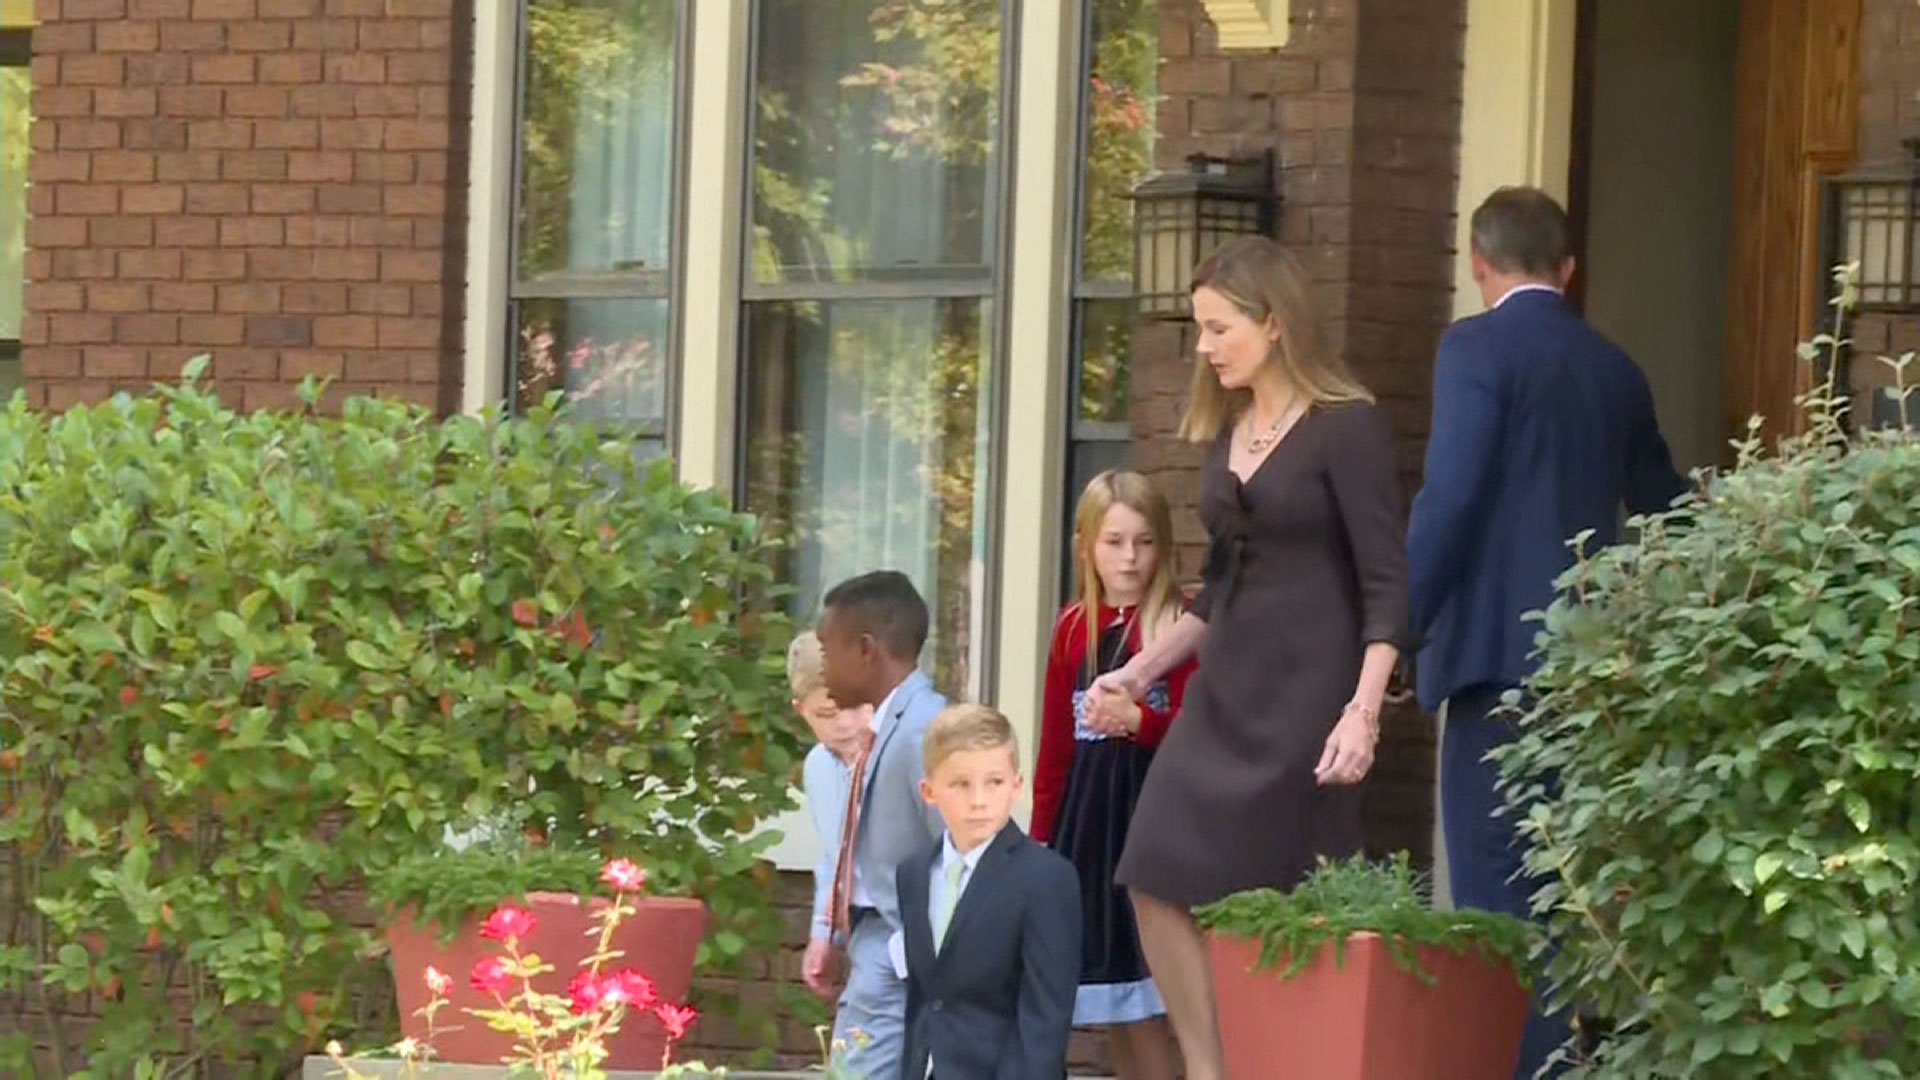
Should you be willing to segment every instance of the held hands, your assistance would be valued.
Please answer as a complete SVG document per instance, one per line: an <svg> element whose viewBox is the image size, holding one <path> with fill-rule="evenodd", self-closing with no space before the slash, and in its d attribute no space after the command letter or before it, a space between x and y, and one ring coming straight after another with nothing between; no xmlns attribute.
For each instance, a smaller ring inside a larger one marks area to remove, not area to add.
<svg viewBox="0 0 1920 1080"><path fill-rule="evenodd" d="M1315 769L1315 781L1320 784L1354 784L1364 779L1374 759L1374 751L1378 738L1377 709L1355 702L1348 704L1325 743L1322 755Z"/></svg>
<svg viewBox="0 0 1920 1080"><path fill-rule="evenodd" d="M1086 721L1089 727L1102 734L1112 736L1131 737L1139 731L1142 718L1142 710L1138 702L1117 693L1106 693L1096 697L1090 692L1087 700Z"/></svg>
<svg viewBox="0 0 1920 1080"><path fill-rule="evenodd" d="M1131 736L1139 730L1142 713L1137 701L1144 695L1144 688L1129 664L1115 671L1098 676L1088 689L1086 699L1086 723L1096 731L1106 735Z"/></svg>

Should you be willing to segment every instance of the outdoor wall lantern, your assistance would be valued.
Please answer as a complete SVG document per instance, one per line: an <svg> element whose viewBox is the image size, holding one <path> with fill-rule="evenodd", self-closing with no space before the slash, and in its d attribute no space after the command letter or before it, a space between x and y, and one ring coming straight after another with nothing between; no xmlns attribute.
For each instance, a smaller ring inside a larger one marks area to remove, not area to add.
<svg viewBox="0 0 1920 1080"><path fill-rule="evenodd" d="M1857 264L1858 307L1861 312L1920 313L1920 195L1920 137L1904 142L1912 157L1904 167L1864 170L1834 177L1826 183L1830 246L1828 264Z"/></svg>
<svg viewBox="0 0 1920 1080"><path fill-rule="evenodd" d="M1190 285L1195 264L1235 236L1247 234L1271 235L1276 199L1272 190L1271 155L1236 160L1193 154L1186 171L1154 175L1133 189L1135 241L1133 283L1138 316L1151 319L1181 320L1190 316Z"/></svg>

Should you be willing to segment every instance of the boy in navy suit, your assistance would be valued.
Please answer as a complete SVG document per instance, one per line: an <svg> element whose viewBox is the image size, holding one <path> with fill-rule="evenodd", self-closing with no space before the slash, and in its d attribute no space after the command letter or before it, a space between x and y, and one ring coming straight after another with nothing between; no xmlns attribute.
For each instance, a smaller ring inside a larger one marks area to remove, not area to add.
<svg viewBox="0 0 1920 1080"><path fill-rule="evenodd" d="M1066 858L1030 840L1009 816L1022 782L1013 730L1005 715L982 705L954 705L937 715L924 735L922 795L939 812L946 830L938 842L900 864L897 877L908 979L907 1030L900 1080L1058 1080L1064 1075L1082 948L1078 874Z"/></svg>

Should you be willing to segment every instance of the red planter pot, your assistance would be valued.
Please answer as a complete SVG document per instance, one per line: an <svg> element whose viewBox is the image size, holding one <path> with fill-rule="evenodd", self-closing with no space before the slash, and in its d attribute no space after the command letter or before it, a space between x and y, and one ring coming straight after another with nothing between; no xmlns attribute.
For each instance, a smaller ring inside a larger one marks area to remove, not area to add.
<svg viewBox="0 0 1920 1080"><path fill-rule="evenodd" d="M1210 936L1209 947L1220 1029L1229 1080L1511 1080L1530 1000L1524 988L1506 965L1433 947L1419 949L1420 965L1438 979L1430 986L1397 966L1379 934L1359 932L1348 939L1341 965L1335 967L1331 943L1323 946L1300 973L1282 980L1277 969L1251 970L1258 958L1258 944L1250 939Z"/></svg>
<svg viewBox="0 0 1920 1080"><path fill-rule="evenodd" d="M423 1040L427 1035L425 1020L418 1014L429 998L423 974L429 964L452 978L454 988L435 1020L434 1051L442 1061L467 1064L498 1064L512 1053L513 1038L492 1030L468 1009L497 1007L495 1002L469 985L469 974L478 959L501 954L501 943L480 938L478 930L485 913L473 917L443 946L436 924L416 926L409 908L387 929L403 1035ZM651 979L662 1001L683 1003L689 989L696 949L705 931L706 907L697 899L649 897L638 900L636 912L621 921L611 946L624 954L611 968L631 967ZM538 919L533 933L519 942L522 953L534 953L556 970L534 981L535 989L564 996L567 983L597 943L597 911L608 901L565 893L531 893L527 905ZM609 1046L608 1069L658 1069L666 1042L664 1028L651 1013L629 1012Z"/></svg>

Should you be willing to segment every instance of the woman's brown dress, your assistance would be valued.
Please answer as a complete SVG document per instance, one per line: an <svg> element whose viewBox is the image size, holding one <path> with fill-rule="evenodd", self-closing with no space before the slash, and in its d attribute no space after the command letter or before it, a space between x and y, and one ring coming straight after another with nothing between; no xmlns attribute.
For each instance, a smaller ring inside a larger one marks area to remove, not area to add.
<svg viewBox="0 0 1920 1080"><path fill-rule="evenodd" d="M1145 779L1115 880L1161 900L1192 906L1253 887L1292 888L1323 857L1350 855L1360 847L1359 786L1318 786L1313 774L1328 736L1355 689L1367 643L1402 643L1407 623L1404 504L1393 437L1383 410L1368 403L1317 406L1301 417L1243 484L1228 468L1230 432L1214 442L1202 465L1199 512L1212 544L1194 610L1208 625L1182 706Z"/></svg>

